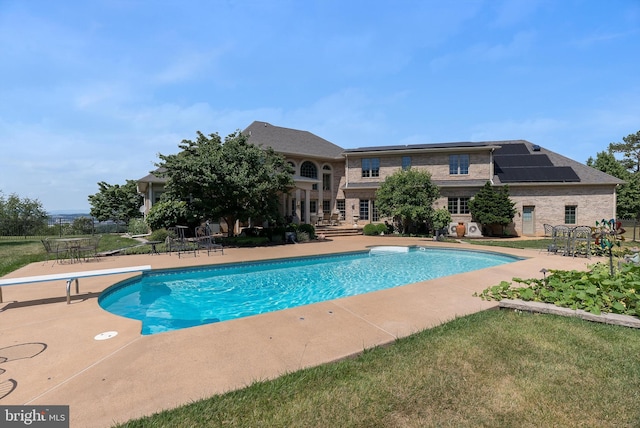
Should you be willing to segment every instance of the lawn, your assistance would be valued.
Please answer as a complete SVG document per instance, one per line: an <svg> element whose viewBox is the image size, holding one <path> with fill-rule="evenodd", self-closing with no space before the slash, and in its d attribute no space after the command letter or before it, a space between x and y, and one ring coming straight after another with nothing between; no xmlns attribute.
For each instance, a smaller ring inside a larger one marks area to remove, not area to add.
<svg viewBox="0 0 640 428"><path fill-rule="evenodd" d="M34 262L42 261L46 261L46 253L42 242L38 239L32 239L18 238L14 239L4 238L0 241L0 277L8 273ZM129 238L125 238L118 235L103 235L98 248L98 252L126 248L139 243L137 241Z"/></svg>
<svg viewBox="0 0 640 428"><path fill-rule="evenodd" d="M640 330L594 323L573 318L494 310L467 316L399 340L392 346L370 350L355 358L295 372L271 381L258 382L244 389L217 396L121 425L125 427L298 426L303 427L441 426L445 427L476 426L554 426L571 427L586 426L613 427L638 426L640 416Z"/></svg>

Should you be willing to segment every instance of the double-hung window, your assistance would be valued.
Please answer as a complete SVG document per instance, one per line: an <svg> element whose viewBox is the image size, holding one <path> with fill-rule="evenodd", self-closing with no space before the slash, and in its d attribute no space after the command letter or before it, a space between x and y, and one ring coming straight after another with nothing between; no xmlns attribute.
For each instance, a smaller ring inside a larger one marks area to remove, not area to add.
<svg viewBox="0 0 640 428"><path fill-rule="evenodd" d="M469 203L470 198L468 197L448 197L448 211L452 214L470 214Z"/></svg>
<svg viewBox="0 0 640 428"><path fill-rule="evenodd" d="M575 224L578 222L576 221L577 215L577 206L573 205L568 205L566 206L565 207L565 224Z"/></svg>
<svg viewBox="0 0 640 428"><path fill-rule="evenodd" d="M467 175L469 172L469 154L454 154L449 156L449 171L450 175Z"/></svg>
<svg viewBox="0 0 640 428"><path fill-rule="evenodd" d="M405 170L409 169L411 166L411 157L409 156L403 156L402 159L402 169Z"/></svg>
<svg viewBox="0 0 640 428"><path fill-rule="evenodd" d="M379 177L380 163L380 158L363 158L361 162L362 172L362 177Z"/></svg>

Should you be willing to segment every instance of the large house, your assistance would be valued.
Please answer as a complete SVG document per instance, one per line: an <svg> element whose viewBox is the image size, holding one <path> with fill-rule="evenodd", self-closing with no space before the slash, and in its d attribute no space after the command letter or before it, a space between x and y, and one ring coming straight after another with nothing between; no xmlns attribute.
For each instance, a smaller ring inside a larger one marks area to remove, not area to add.
<svg viewBox="0 0 640 428"><path fill-rule="evenodd" d="M441 193L434 208L448 208L454 223L463 222L472 231L478 227L472 223L468 202L488 181L495 186L508 185L510 198L515 202L517 213L511 230L517 234L535 236L544 234L544 224L576 226L581 225L594 225L597 220L615 218L616 188L624 181L524 140L446 143L381 146L344 149L309 132L274 126L268 123L255 121L243 131L254 145L272 148L285 157L294 169L295 189L281 197L281 213L311 224L334 213L342 223L359 225L384 221L377 212L375 193L387 176L408 167L428 170ZM138 190L144 197L144 211L148 211L164 191L164 180L150 174L138 180Z"/></svg>

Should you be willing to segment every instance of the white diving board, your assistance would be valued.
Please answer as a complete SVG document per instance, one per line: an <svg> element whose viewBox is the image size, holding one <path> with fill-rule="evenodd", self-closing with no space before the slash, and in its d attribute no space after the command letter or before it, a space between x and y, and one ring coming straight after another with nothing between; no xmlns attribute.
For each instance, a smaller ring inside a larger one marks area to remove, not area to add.
<svg viewBox="0 0 640 428"><path fill-rule="evenodd" d="M76 289L76 294L79 293L79 279L82 278L100 276L148 271L152 269L150 265L116 268L64 273L23 277L17 278L10 278L0 279L0 287L4 286L16 285L40 282L47 282L61 280L66 280L66 288L67 304L71 303L70 292L71 283L75 281ZM0 303L3 302L2 297L2 289L0 288Z"/></svg>

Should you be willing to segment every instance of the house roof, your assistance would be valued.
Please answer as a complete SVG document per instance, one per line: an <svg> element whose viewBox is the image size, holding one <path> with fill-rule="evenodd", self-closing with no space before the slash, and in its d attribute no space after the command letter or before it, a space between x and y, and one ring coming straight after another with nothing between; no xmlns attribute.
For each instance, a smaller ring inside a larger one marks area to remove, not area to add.
<svg viewBox="0 0 640 428"><path fill-rule="evenodd" d="M624 181L525 140L516 140L473 142L454 142L385 146L379 146L344 149L309 132L276 126L260 121L255 121L242 132L249 137L249 142L258 146L273 148L277 152L289 156L308 157L337 161L351 154L359 156L393 153L445 152L466 151L492 151L495 167L494 184L525 185L552 185L563 184L614 185L623 184ZM477 186L485 185L483 180L459 180L451 181L445 180L437 183L440 187ZM137 181L141 183L164 183L167 179L159 177L152 172ZM376 188L379 183L349 183L343 189Z"/></svg>
<svg viewBox="0 0 640 428"><path fill-rule="evenodd" d="M273 148L276 152L287 155L298 156L306 156L336 160L341 160L344 149L328 141L309 132L276 126L270 124L266 122L255 121L242 132L249 137L249 142L254 145Z"/></svg>
<svg viewBox="0 0 640 428"><path fill-rule="evenodd" d="M610 185L623 184L624 181L610 175L532 143L524 140L493 142L501 147L494 151L494 159L495 167L494 184L507 184L512 185L519 184L571 184Z"/></svg>
<svg viewBox="0 0 640 428"><path fill-rule="evenodd" d="M447 142L445 143L429 143L423 144L401 145L377 146L363 147L343 150L346 155L351 154L373 152L397 152L430 151L453 150L464 148L465 149L475 149L488 150L497 147L496 142Z"/></svg>

